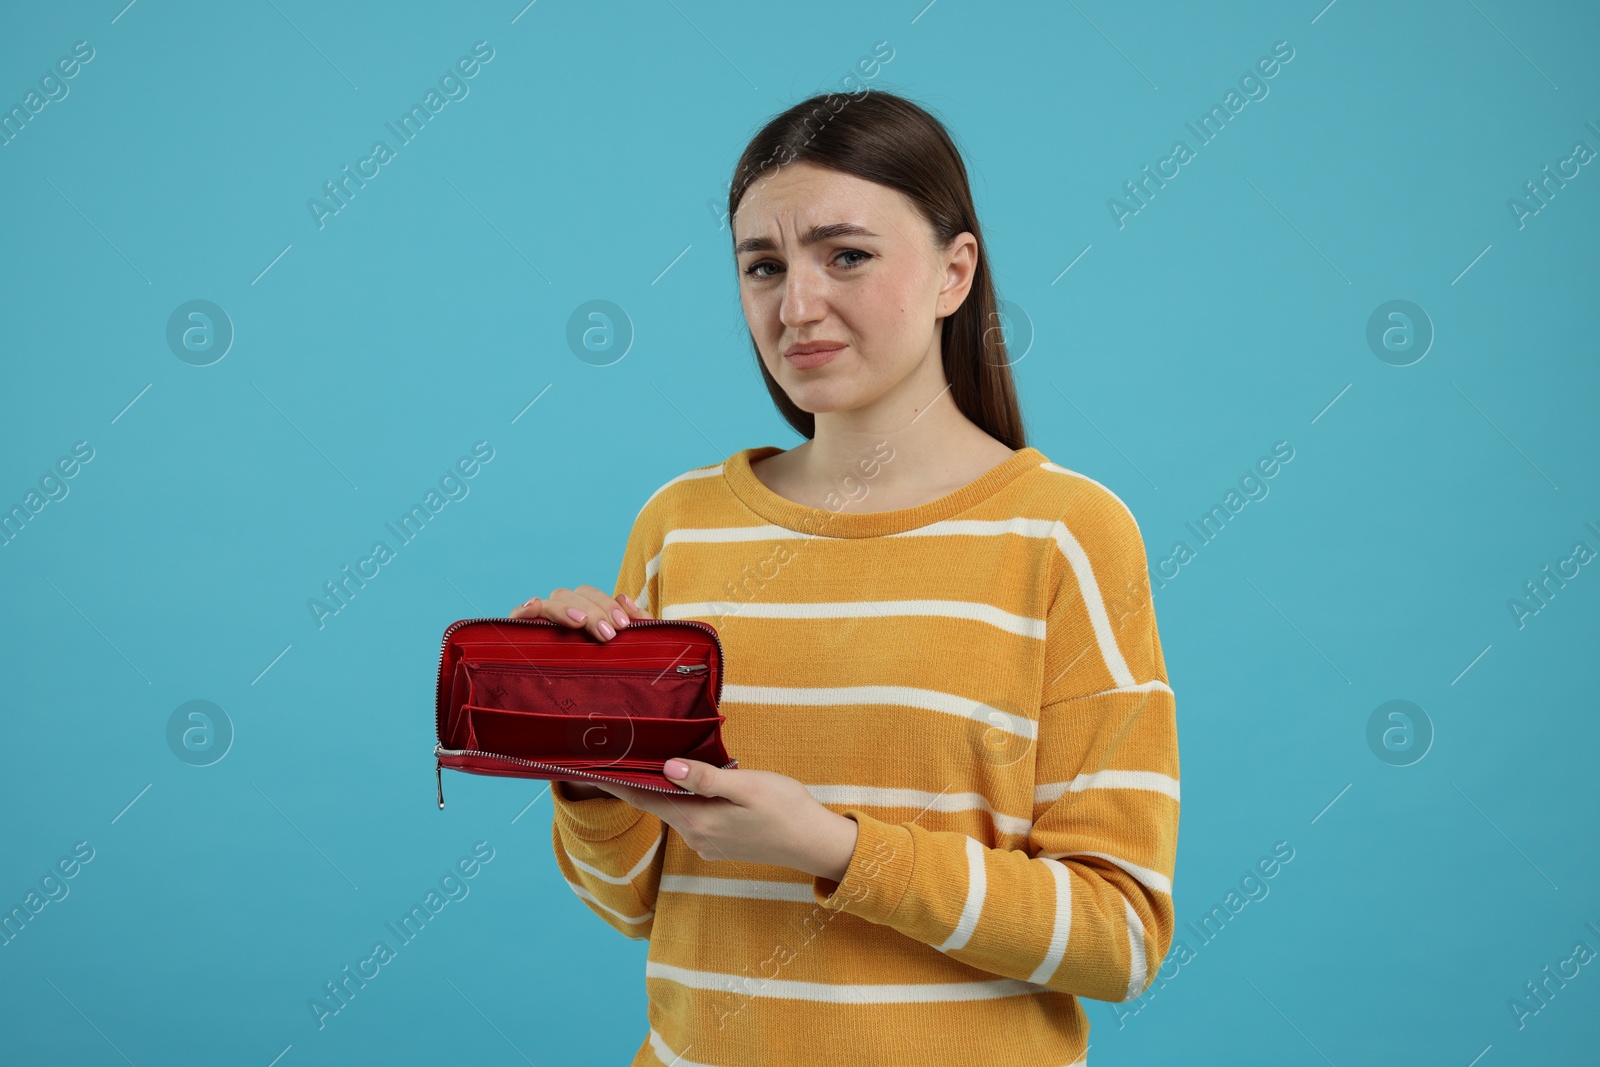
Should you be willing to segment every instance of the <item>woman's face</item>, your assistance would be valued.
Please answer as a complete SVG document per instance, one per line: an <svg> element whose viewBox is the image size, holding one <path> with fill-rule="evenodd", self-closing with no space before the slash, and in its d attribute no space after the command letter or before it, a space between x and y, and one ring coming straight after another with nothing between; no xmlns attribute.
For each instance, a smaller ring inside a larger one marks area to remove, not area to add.
<svg viewBox="0 0 1600 1067"><path fill-rule="evenodd" d="M734 215L733 228L742 306L763 363L794 403L811 413L863 409L905 387L921 405L946 384L939 356L939 321L957 309L970 288L976 261L976 238L963 232L948 249L935 249L927 222L898 190L810 163L792 163L750 186ZM821 341L833 347L831 358L819 364L792 351L793 347Z"/></svg>

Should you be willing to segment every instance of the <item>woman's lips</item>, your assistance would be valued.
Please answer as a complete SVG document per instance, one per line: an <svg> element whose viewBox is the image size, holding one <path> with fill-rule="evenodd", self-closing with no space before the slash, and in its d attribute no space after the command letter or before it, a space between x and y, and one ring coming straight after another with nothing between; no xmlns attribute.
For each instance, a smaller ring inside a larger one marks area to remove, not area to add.
<svg viewBox="0 0 1600 1067"><path fill-rule="evenodd" d="M822 366L834 359L847 346L842 346L837 348L790 355L783 357L793 366L799 369L811 369Z"/></svg>

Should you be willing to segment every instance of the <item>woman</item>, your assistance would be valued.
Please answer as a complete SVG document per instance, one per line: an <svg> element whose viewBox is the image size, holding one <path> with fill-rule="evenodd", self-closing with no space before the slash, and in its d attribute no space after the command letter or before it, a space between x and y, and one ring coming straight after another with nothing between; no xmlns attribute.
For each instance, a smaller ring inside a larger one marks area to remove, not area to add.
<svg viewBox="0 0 1600 1067"><path fill-rule="evenodd" d="M723 739L738 768L669 759L663 768L685 794L560 781L554 785L554 853L567 882L599 917L631 938L648 938L649 1030L632 1064L957 1064L1056 1067L1085 1062L1089 1025L1079 998L1125 1001L1144 991L1171 943L1179 788L1175 722L1137 523L1112 491L1027 447L965 168L945 129L918 105L888 93L810 98L771 120L742 153L728 200L743 309L769 393L804 444L750 448L672 479L651 495L634 521L613 597L588 584L528 601L512 617L552 619L607 641L632 618L700 619L716 627L724 648Z"/></svg>

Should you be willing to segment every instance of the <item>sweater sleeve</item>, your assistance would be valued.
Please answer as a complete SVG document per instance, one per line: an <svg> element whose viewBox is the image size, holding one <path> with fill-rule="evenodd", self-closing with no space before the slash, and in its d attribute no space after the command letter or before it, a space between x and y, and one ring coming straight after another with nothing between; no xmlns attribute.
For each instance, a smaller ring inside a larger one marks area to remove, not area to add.
<svg viewBox="0 0 1600 1067"><path fill-rule="evenodd" d="M890 927L981 970L1094 1000L1133 1000L1149 986L1175 935L1172 890L1179 812L1178 763L1174 695L1167 683L1142 540L1132 514L1104 488L1052 528L1059 551L1045 629L1046 648L1034 763L1033 820L1023 850L990 848L961 832L933 830L913 822L893 824L855 808L840 812L858 823L857 846L842 880L812 879L817 902Z"/></svg>
<svg viewBox="0 0 1600 1067"><path fill-rule="evenodd" d="M631 939L642 940L650 937L663 858L666 826L660 818L616 797L604 796L580 800L572 798L561 781L551 785L554 813L551 837L558 866L572 891L604 921ZM658 498L653 496L637 516L628 540L613 594L628 593L650 616L657 617L659 555L662 543L658 509L651 506Z"/></svg>

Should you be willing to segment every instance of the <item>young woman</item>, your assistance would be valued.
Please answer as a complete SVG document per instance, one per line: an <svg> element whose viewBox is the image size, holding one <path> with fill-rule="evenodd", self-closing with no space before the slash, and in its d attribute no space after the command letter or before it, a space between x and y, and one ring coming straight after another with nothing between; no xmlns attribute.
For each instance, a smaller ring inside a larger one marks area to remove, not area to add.
<svg viewBox="0 0 1600 1067"><path fill-rule="evenodd" d="M1138 525L1116 494L1026 445L984 246L961 156L939 121L905 98L874 91L808 99L772 119L742 153L728 200L742 305L768 392L804 444L748 448L669 480L648 498L633 525L613 596L587 584L528 601L512 617L553 619L608 641L633 618L700 619L716 627L724 650L723 739L738 768L668 759L682 797L622 786L555 783L553 847L568 884L600 918L629 937L648 940L648 1028L633 1065L937 1064L1054 1067L1085 1063L1089 1026L1080 998L1123 1002L1147 989L1174 936L1172 886L1179 813L1177 734Z"/></svg>

